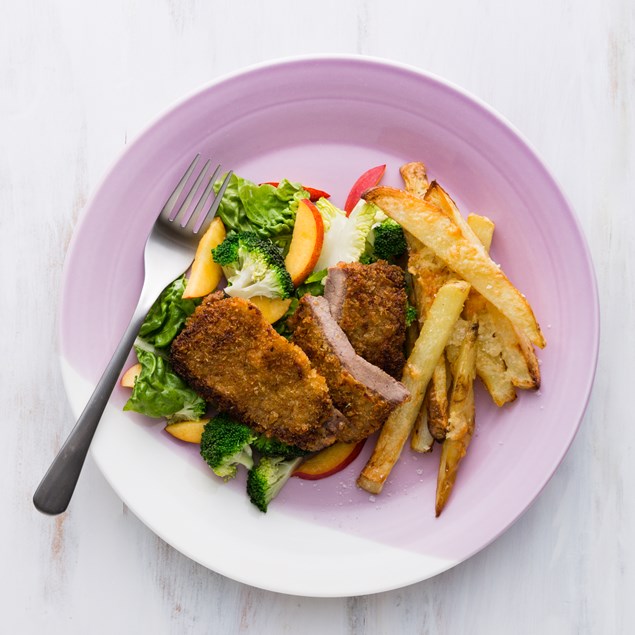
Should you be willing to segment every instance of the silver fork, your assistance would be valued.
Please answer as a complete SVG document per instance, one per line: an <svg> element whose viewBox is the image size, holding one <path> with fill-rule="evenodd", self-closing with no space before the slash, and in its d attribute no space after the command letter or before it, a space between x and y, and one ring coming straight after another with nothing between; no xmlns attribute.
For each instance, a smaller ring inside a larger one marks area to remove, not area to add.
<svg viewBox="0 0 635 635"><path fill-rule="evenodd" d="M210 178L209 173L212 164L209 159L195 179L181 205L177 209L177 204L200 159L200 155L196 155L162 209L146 241L144 253L145 277L139 300L127 329L79 419L40 483L33 497L34 506L43 513L54 515L62 513L68 506L84 463L87 452L101 417L137 335L144 318L161 291L174 279L185 272L192 262L199 237L206 230L215 214L229 182L232 172L227 173L216 196L213 187L221 171L221 165L217 166ZM209 178L204 190L199 196L195 208L193 203L204 181ZM211 196L211 207L205 208Z"/></svg>

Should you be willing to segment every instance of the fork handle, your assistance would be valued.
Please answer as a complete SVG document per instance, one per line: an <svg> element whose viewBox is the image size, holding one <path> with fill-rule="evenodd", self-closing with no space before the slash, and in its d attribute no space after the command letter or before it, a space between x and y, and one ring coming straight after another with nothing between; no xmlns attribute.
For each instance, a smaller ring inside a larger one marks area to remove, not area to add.
<svg viewBox="0 0 635 635"><path fill-rule="evenodd" d="M41 481L33 497L33 503L40 512L52 515L60 514L66 510L73 494L89 448L99 422L135 340L148 308L143 298L139 302L131 320L116 350L102 375L80 417Z"/></svg>

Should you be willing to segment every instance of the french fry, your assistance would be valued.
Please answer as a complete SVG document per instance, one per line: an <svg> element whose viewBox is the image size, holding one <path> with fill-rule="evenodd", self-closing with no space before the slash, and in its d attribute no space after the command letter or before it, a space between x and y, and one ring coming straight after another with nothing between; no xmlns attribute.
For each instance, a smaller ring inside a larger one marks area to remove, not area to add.
<svg viewBox="0 0 635 635"><path fill-rule="evenodd" d="M504 404L515 400L517 395L512 382L507 373L507 368L503 358L502 340L498 336L497 331L490 312L487 309L473 315L478 317L479 325L479 335L477 341L477 374L482 381L496 405L500 407Z"/></svg>
<svg viewBox="0 0 635 635"><path fill-rule="evenodd" d="M429 182L425 165L420 162L411 162L401 166L399 171L404 183L406 191L420 198L424 197L429 186Z"/></svg>
<svg viewBox="0 0 635 635"><path fill-rule="evenodd" d="M426 314L438 290L453 277L446 265L425 245L418 239L406 230L405 234L408 245L408 270L412 277L414 302L421 322L425 319ZM400 171L407 192L419 198L424 199L429 186L425 165L420 162L413 162L401 166Z"/></svg>
<svg viewBox="0 0 635 635"><path fill-rule="evenodd" d="M407 234L409 247L408 270L412 278L412 283L416 301L415 305L419 314L420 324L424 319L438 290L449 280L456 278L441 260L436 257L434 252L413 236Z"/></svg>
<svg viewBox="0 0 635 635"><path fill-rule="evenodd" d="M389 474L399 457L421 407L427 386L432 376L435 367L451 335L454 325L460 314L471 286L463 281L454 281L446 284L439 290L421 330L419 337L405 367L402 382L411 394L410 399L399 406L393 411L383 426L373 453L358 479L357 484L363 489L374 494L380 493Z"/></svg>
<svg viewBox="0 0 635 635"><path fill-rule="evenodd" d="M425 165L419 162L412 162L404 165L400 167L400 173L404 181L407 190L416 196L424 196L429 184L427 177ZM421 295L421 289L417 292L420 285L413 277L409 267L408 266L409 286L409 303L417 309L418 316L421 316L421 299L417 297ZM410 325L406 333L406 349L408 356L413 348L419 333L420 324L418 320ZM416 252L418 245L423 245L407 231L405 235L408 246L408 252L409 266L412 253Z"/></svg>
<svg viewBox="0 0 635 635"><path fill-rule="evenodd" d="M476 367L477 375L482 381L496 405L501 406L516 399L516 391L508 376L506 366L502 358L501 340L497 338L491 318L487 311L477 314L479 321L479 329L476 347ZM456 364L461 344L468 329L468 321L459 318L446 349L446 355L451 367ZM466 305L470 301L469 296Z"/></svg>
<svg viewBox="0 0 635 635"><path fill-rule="evenodd" d="M489 245L485 246L473 230L472 227L462 215L454 202L444 189L434 180L430 185L426 193L426 201L430 202L437 206L440 211L459 227L463 237L473 244L478 249L484 247L485 251L489 251ZM488 240L491 244L491 235Z"/></svg>
<svg viewBox="0 0 635 635"><path fill-rule="evenodd" d="M472 289L465 304L465 312L470 318L475 316L479 317L479 330L476 347L476 371L495 404L500 407L515 400L517 396L503 357L503 341L497 336L494 322L487 309L492 305ZM467 221L477 237L489 251L493 236L494 223L488 218L474 214L469 214ZM446 349L446 357L451 366L456 362L461 344L465 336L468 325L467 321L459 318ZM412 448L419 451L428 451L432 449L420 445L415 448L415 439L422 435L417 429L423 419L417 419L411 443ZM428 412L425 422L432 427L438 425ZM513 329L509 321L501 315L502 319ZM532 345L527 341L528 348L533 353ZM447 430L447 421L444 426Z"/></svg>
<svg viewBox="0 0 635 635"><path fill-rule="evenodd" d="M375 204L433 251L453 271L470 284L505 315L519 331L524 332L532 343L542 348L546 343L530 306L524 297L511 283L499 267L494 263L467 224L468 233L433 202L419 199L403 191L381 185L364 192L364 199Z"/></svg>
<svg viewBox="0 0 635 635"><path fill-rule="evenodd" d="M412 235L406 232L409 249L408 269L411 276L414 300L412 304L417 308L419 318L423 321L438 290L453 277L446 265L427 247ZM434 439L440 440L444 438L447 425L447 397L445 356L442 355L433 374L432 381L419 414L416 419L411 440L411 449L420 452L428 452L432 450ZM400 171L406 190L414 196L424 199L429 186L425 165L419 162L413 162L401 166Z"/></svg>
<svg viewBox="0 0 635 635"><path fill-rule="evenodd" d="M428 390L428 401L427 405L428 417L428 426L430 433L435 440L442 442L445 438L449 422L447 371L446 367L445 354L442 354L441 358L434 370L433 375ZM414 443L411 444L414 450Z"/></svg>
<svg viewBox="0 0 635 635"><path fill-rule="evenodd" d="M505 363L509 379L514 386L523 389L538 389L540 385L540 368L532 345L522 333L518 333L508 319L489 303L488 308L497 337L501 340L502 357Z"/></svg>
<svg viewBox="0 0 635 635"><path fill-rule="evenodd" d="M358 479L358 485L371 493L380 492L406 440L409 421L414 420L411 442L412 449L422 452L430 451L435 439L443 442L438 475L435 512L439 517L451 493L461 461L465 455L474 431L474 378L478 373L496 404L500 406L517 398L515 388L538 388L540 384L540 368L532 344L544 346L545 342L530 306L488 256L495 225L489 218L473 214L464 219L451 197L435 182L429 183L423 163L410 163L399 168L407 193L389 188L374 188L363 197L375 203L404 228L408 246L408 271L411 277L410 302L417 308L420 328L425 329L436 296L445 285L461 277L473 284L464 303L463 318L457 319L445 347L430 377L422 376L428 384L422 406L419 392L413 393L414 401L399 407L384 426L373 454ZM412 345L417 328L411 328L409 350L415 351L419 344Z"/></svg>
<svg viewBox="0 0 635 635"><path fill-rule="evenodd" d="M435 370L425 403L427 410L426 416L417 417L411 440L411 449L421 452L429 452L432 448L431 436L438 441L443 441L448 425L448 411L447 390L441 391L443 383L451 383L451 377L447 377L445 360L443 366L440 362ZM490 357L477 342L477 372L497 405L501 406L517 397L512 383L506 373L506 366L500 357ZM491 220L483 216L470 213L467 222L477 238L489 252L495 226ZM472 314L486 310L487 303L481 295L471 289L466 305ZM464 336L466 324L464 322L458 342L454 350L454 361L458 352L458 347ZM421 428L425 422L431 432L427 434ZM446 277L452 275L446 270ZM461 328L458 322L456 328Z"/></svg>
<svg viewBox="0 0 635 635"><path fill-rule="evenodd" d="M445 348L446 357L450 365L450 371L456 362L462 343L465 338L469 325L468 321L461 317L457 320L450 338Z"/></svg>
<svg viewBox="0 0 635 635"><path fill-rule="evenodd" d="M475 214L469 214L466 221L478 239L483 245L486 251L490 251L491 244L495 227L495 223L486 217Z"/></svg>
<svg viewBox="0 0 635 635"><path fill-rule="evenodd" d="M453 385L451 390L449 408L449 424L445 439L443 443L438 474L435 508L436 517L439 516L449 497L457 476L459 465L466 453L474 431L475 419L474 390L474 381L476 370L476 340L478 329L478 320L474 319L470 324L462 344L453 371Z"/></svg>
<svg viewBox="0 0 635 635"><path fill-rule="evenodd" d="M468 316L477 316L479 321L479 328L476 345L476 372L488 391L495 404L500 407L515 400L517 396L503 357L502 343L496 332L496 326L489 311L493 306L480 295L472 290L467 298L465 311ZM494 224L491 220L471 213L466 220L469 226L488 252L493 238ZM502 314L501 319L506 320L512 330L511 323Z"/></svg>
<svg viewBox="0 0 635 635"><path fill-rule="evenodd" d="M411 448L417 452L426 453L431 451L435 440L430 431L428 423L428 405L429 393L426 392L423 402L416 417L412 432L411 441Z"/></svg>
<svg viewBox="0 0 635 635"><path fill-rule="evenodd" d="M540 369L533 347L524 334L516 331L510 321L493 306L472 290L466 303L466 312L476 309L481 315L480 322L486 321L479 330L477 341L477 373L484 382L495 402L499 405L515 399L516 395L513 387L524 389L538 389L540 385ZM467 222L488 252L491 244L495 224L485 217L469 214ZM498 337L500 348L500 359L482 359L488 355L484 350L484 341ZM483 311L488 313L488 319L482 316Z"/></svg>

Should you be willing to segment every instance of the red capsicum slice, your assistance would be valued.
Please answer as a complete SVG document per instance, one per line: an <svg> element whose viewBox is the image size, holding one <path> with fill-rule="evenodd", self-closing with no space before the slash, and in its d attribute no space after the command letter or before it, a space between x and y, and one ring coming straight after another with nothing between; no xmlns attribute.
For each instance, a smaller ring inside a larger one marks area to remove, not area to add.
<svg viewBox="0 0 635 635"><path fill-rule="evenodd" d="M313 202L317 201L320 198L330 198L330 194L324 191L302 185L303 189L310 193L310 200ZM261 185L267 184L278 188L279 182L265 182L260 184Z"/></svg>

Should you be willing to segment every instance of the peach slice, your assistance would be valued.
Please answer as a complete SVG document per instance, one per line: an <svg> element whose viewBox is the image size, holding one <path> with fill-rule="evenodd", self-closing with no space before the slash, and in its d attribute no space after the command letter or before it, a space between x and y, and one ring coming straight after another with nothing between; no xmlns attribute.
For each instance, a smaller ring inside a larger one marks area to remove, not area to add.
<svg viewBox="0 0 635 635"><path fill-rule="evenodd" d="M165 427L165 430L174 437L182 441L190 443L200 444L201 438L205 424L208 423L209 419L202 419L198 421L186 421L169 424Z"/></svg>
<svg viewBox="0 0 635 635"><path fill-rule="evenodd" d="M296 287L304 281L312 272L315 265L318 261L322 248L324 237L324 225L321 214L315 205L308 199L302 199L299 203L289 250L285 260L285 265Z"/></svg>
<svg viewBox="0 0 635 635"><path fill-rule="evenodd" d="M350 443L337 442L333 445L328 447L304 461L293 473L293 476L307 480L316 480L328 477L342 470L350 464L360 453L365 443L365 439L358 442Z"/></svg>
<svg viewBox="0 0 635 635"><path fill-rule="evenodd" d="M124 387L129 388L134 388L134 384L137 376L141 373L142 367L140 363L136 363L125 371L125 372L122 376L120 384Z"/></svg>
<svg viewBox="0 0 635 635"><path fill-rule="evenodd" d="M211 250L221 244L227 235L222 220L216 216L199 242L183 296L183 298L195 298L202 297L214 291L220 282L223 273L221 266L213 260Z"/></svg>
<svg viewBox="0 0 635 635"><path fill-rule="evenodd" d="M248 299L250 302L259 308L268 323L272 324L284 316L291 303L291 298L287 299L277 298L270 298L263 296L256 296Z"/></svg>

